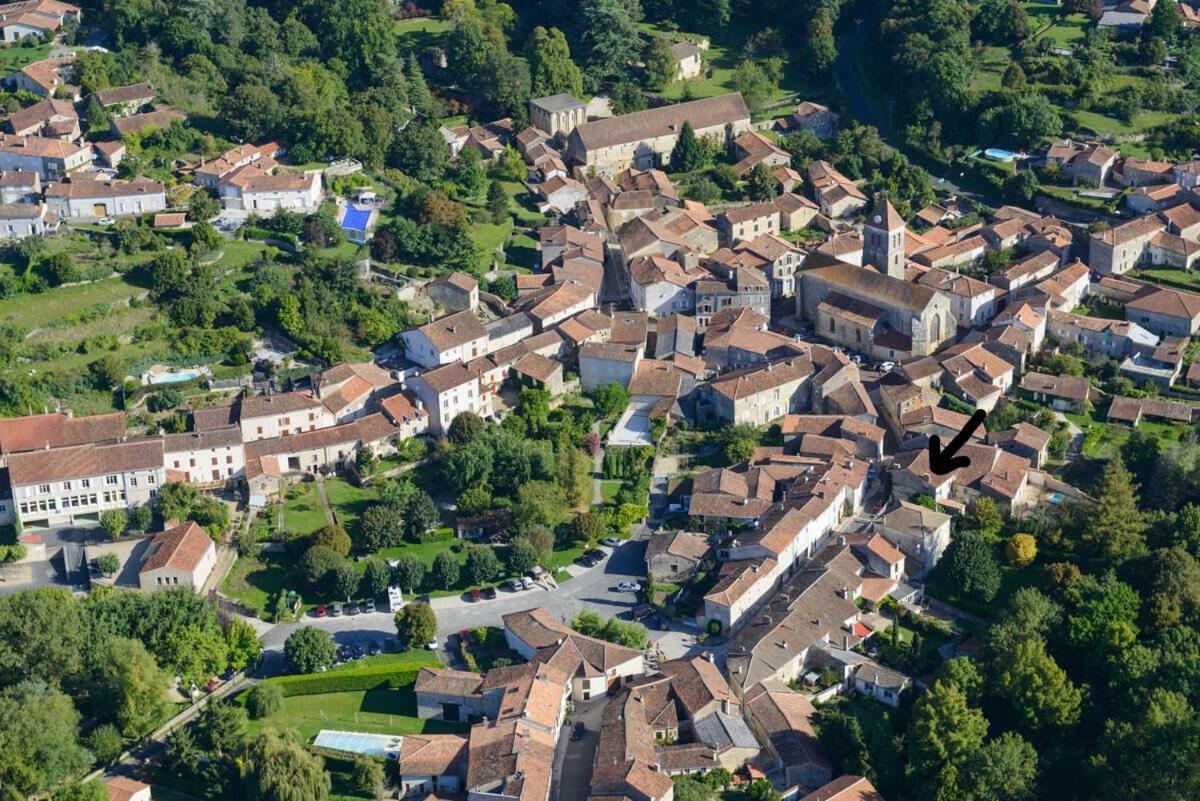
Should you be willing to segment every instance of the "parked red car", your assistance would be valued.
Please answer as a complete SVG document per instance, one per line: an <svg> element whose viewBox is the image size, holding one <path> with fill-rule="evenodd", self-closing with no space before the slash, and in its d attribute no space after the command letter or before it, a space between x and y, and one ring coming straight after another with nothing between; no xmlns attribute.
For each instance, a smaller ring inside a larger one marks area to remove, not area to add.
<svg viewBox="0 0 1200 801"><path fill-rule="evenodd" d="M315 609L315 613L317 617L325 617L327 613L327 609L325 605L321 604L323 605L318 605Z"/></svg>

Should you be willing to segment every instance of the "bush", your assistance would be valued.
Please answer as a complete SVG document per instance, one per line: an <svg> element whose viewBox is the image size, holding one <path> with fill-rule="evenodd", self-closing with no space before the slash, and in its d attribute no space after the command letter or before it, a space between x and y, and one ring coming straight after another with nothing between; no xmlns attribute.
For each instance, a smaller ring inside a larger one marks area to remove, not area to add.
<svg viewBox="0 0 1200 801"><path fill-rule="evenodd" d="M128 523L128 517L126 511L119 509L111 509L103 512L100 517L101 526L110 539L116 539L124 532Z"/></svg>
<svg viewBox="0 0 1200 801"><path fill-rule="evenodd" d="M1006 558L1010 565L1017 567L1025 567L1033 563L1036 558L1037 552L1036 541L1033 536L1027 533L1015 533L1008 541L1006 545Z"/></svg>
<svg viewBox="0 0 1200 801"><path fill-rule="evenodd" d="M722 629L722 625L720 621L716 619L709 619L707 626L708 633L714 636L720 635Z"/></svg>
<svg viewBox="0 0 1200 801"><path fill-rule="evenodd" d="M246 707L250 717L256 720L265 718L277 713L283 703L284 694L278 685L270 682L264 682L251 689L246 698Z"/></svg>
<svg viewBox="0 0 1200 801"><path fill-rule="evenodd" d="M406 667L398 668L394 665L379 665L376 669L358 670L337 670L321 673L280 677L264 682L277 686L285 697L326 694L331 693L363 691L377 689L395 689L414 684L419 671L419 667Z"/></svg>
<svg viewBox="0 0 1200 801"><path fill-rule="evenodd" d="M102 724L94 729L87 737L87 745L100 763L107 763L113 761L119 757L123 749L123 739L116 727L112 724Z"/></svg>
<svg viewBox="0 0 1200 801"><path fill-rule="evenodd" d="M351 547L351 539L343 527L339 525L325 525L311 534L311 546L316 547L322 547L327 548L345 558L349 554Z"/></svg>

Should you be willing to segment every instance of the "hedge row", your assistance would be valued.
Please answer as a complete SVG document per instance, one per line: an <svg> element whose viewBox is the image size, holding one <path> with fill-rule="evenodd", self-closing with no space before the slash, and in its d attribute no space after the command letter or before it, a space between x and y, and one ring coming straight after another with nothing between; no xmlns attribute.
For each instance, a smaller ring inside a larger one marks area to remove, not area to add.
<svg viewBox="0 0 1200 801"><path fill-rule="evenodd" d="M602 465L602 477L608 479L628 479L648 471L650 462L654 456L655 450L648 446L616 446L607 448L604 455Z"/></svg>
<svg viewBox="0 0 1200 801"><path fill-rule="evenodd" d="M372 690L377 689L396 689L415 683L420 667L397 667L393 665L380 666L377 670L337 670L321 673L287 676L269 680L277 686L285 697Z"/></svg>
<svg viewBox="0 0 1200 801"><path fill-rule="evenodd" d="M286 242L296 248L300 248L300 239L296 234L288 232L278 232L252 226L247 226L242 229L243 238L249 240L276 240Z"/></svg>

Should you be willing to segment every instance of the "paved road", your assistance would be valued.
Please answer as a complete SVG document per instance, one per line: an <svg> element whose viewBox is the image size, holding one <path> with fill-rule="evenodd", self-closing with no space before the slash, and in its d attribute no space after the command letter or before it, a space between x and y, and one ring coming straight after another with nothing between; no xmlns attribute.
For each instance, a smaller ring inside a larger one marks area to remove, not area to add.
<svg viewBox="0 0 1200 801"><path fill-rule="evenodd" d="M578 801L592 795L590 788L592 772L604 710L607 700L606 695L586 702L575 702L574 711L569 722L563 726L556 752L550 798L554 801ZM580 740L570 740L572 730L576 722L582 722L586 728Z"/></svg>

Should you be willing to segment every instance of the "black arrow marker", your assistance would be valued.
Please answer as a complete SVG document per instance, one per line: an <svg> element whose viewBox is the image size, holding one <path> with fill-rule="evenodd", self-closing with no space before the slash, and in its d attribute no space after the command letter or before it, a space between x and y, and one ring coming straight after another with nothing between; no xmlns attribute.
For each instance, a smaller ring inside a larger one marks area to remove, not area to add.
<svg viewBox="0 0 1200 801"><path fill-rule="evenodd" d="M954 438L946 449L942 449L940 436L935 434L930 436L928 445L929 449L929 462L931 471L937 475L945 475L957 469L968 467L971 460L965 456L955 456L976 430L986 420L986 412L981 409L977 409L962 430Z"/></svg>

